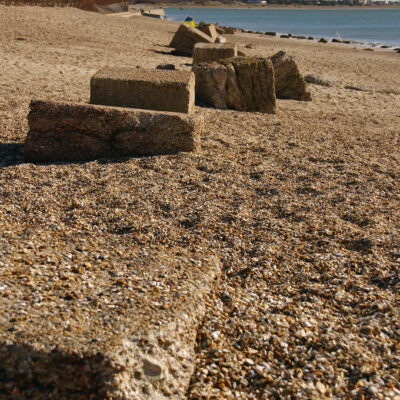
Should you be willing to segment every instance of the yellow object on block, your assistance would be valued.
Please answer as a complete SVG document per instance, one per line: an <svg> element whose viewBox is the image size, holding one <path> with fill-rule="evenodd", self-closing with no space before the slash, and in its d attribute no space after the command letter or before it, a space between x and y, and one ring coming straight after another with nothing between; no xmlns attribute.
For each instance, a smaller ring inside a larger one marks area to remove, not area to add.
<svg viewBox="0 0 400 400"><path fill-rule="evenodd" d="M193 27L196 27L196 24L193 18L194 17L188 16L187 16L182 23L185 24L187 24Z"/></svg>

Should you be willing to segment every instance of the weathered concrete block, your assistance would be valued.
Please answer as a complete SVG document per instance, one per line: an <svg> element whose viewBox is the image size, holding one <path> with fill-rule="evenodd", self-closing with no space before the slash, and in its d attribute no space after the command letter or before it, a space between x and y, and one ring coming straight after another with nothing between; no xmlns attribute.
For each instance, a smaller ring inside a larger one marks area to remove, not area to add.
<svg viewBox="0 0 400 400"><path fill-rule="evenodd" d="M218 34L223 34L225 33L225 29L223 27L216 25L216 30Z"/></svg>
<svg viewBox="0 0 400 400"><path fill-rule="evenodd" d="M62 287L52 290L50 296L47 282L29 271L29 266L19 272L35 283L35 295L43 300L37 308L34 302L27 302L25 310L30 317L15 323L20 316L15 308L15 299L32 295L32 288L21 282L20 276L15 275L8 280L9 296L0 296L0 362L1 368L0 391L2 400L20 400L37 398L59 400L177 400L184 399L194 370L196 335L198 326L206 314L206 301L217 285L223 267L217 257L204 257L193 259L193 255L184 248L179 256L171 249L159 247L141 252L133 246L127 246L126 253L130 263L123 279L115 277L114 263L102 263L100 267L90 268L90 281L95 283L89 287L75 282L74 291ZM168 290L149 290L156 276L166 276ZM110 248L106 242L113 240L111 235L99 240L93 234L93 239L108 252ZM77 308L67 306L78 300L76 293L83 293L83 300ZM63 254L68 254L68 244L57 241L57 251L62 246ZM39 388L40 397L31 394L34 387ZM52 252L53 243L49 242L45 251ZM15 254L18 250L16 246L9 249Z"/></svg>
<svg viewBox="0 0 400 400"><path fill-rule="evenodd" d="M308 74L304 76L304 82L327 87L331 87L334 86L334 82L330 79L320 75L321 74Z"/></svg>
<svg viewBox="0 0 400 400"><path fill-rule="evenodd" d="M215 24L209 24L201 22L197 27L197 29L198 29L204 33L212 38L214 42L215 42L218 37L217 29Z"/></svg>
<svg viewBox="0 0 400 400"><path fill-rule="evenodd" d="M204 123L203 116L129 109L90 105L44 101L32 101L28 117L29 129L25 142L25 160L36 162L88 160L105 157L139 155L169 154L184 151L196 151L200 145L200 136L202 132Z"/></svg>
<svg viewBox="0 0 400 400"><path fill-rule="evenodd" d="M237 55L237 44L231 44L215 43L211 44L207 43L198 43L194 46L193 53L193 64L204 62L211 62L238 56Z"/></svg>
<svg viewBox="0 0 400 400"><path fill-rule="evenodd" d="M194 80L194 76L190 71L174 70L152 70L125 68L103 68L96 73L91 79L90 87L91 91L90 96L90 102L94 104L143 109L150 109L154 110L189 113L193 111L195 94L194 93L195 84Z"/></svg>
<svg viewBox="0 0 400 400"><path fill-rule="evenodd" d="M234 34L239 30L233 27L224 27L224 33L227 34Z"/></svg>
<svg viewBox="0 0 400 400"><path fill-rule="evenodd" d="M288 55L283 51L281 51L270 58L274 68L276 97L280 99L289 99L307 101L312 101L311 93L307 90L307 86L305 81L299 70L298 66L294 58Z"/></svg>
<svg viewBox="0 0 400 400"><path fill-rule="evenodd" d="M224 109L233 109L241 111L256 111L266 113L275 113L275 101L276 103L274 80L274 73L271 60L263 58L235 57L218 62L197 64L193 66L193 70L196 76L196 98L214 107Z"/></svg>
<svg viewBox="0 0 400 400"><path fill-rule="evenodd" d="M212 43L215 41L214 39L198 29L185 24L181 24L178 29L173 38L169 46L176 49L180 54L191 56L193 52L193 48L196 43L202 43L200 42L208 43Z"/></svg>

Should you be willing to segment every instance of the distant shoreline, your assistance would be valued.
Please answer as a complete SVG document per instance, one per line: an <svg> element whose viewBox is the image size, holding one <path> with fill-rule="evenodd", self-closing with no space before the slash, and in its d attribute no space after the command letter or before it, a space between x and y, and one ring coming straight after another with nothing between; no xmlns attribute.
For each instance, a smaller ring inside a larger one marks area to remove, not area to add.
<svg viewBox="0 0 400 400"><path fill-rule="evenodd" d="M227 5L221 4L213 4L203 5L187 3L182 4L178 5L169 3L162 3L150 4L154 6L166 8L197 8L201 9L206 8L238 9L323 9L332 10L345 9L352 10L356 9L359 10L363 9L367 10L372 9L400 9L400 1L399 4L381 5L359 5L347 6L345 5L331 6L297 5L293 4L289 5L284 5L276 4L270 5L240 4L236 3Z"/></svg>
<svg viewBox="0 0 400 400"><path fill-rule="evenodd" d="M376 39L369 38L368 35L363 38L355 36L355 37L350 34L346 35L343 39L337 35L332 34L332 32L306 33L308 31L294 33L289 30L287 32L287 25L285 28L275 29L274 36L292 39L305 39L317 41L321 39L330 42L364 48L378 50L387 52L398 51L400 47L398 42L393 39L376 38ZM248 26L248 27L242 31L246 33L267 34L263 29ZM228 10L235 10L240 8L216 7L188 7L188 9L219 9L219 14L223 9ZM243 29L243 26L237 23L230 23L225 21L222 25L230 26L234 28ZM325 11L328 7L321 8L317 7L308 8L304 7L298 8L305 11L310 10L318 10ZM362 8L342 7L337 7L336 10L341 11L348 9L357 12ZM178 10L185 7L166 7L166 9L170 9L172 13L175 13L171 10ZM288 7L281 7L282 10L289 10L294 8ZM268 9L272 11L275 8L260 8L266 10ZM382 8L375 7L374 10L381 10ZM248 8L241 8L245 11L250 9ZM184 15L184 10L180 14ZM395 7L399 9L400 7Z"/></svg>

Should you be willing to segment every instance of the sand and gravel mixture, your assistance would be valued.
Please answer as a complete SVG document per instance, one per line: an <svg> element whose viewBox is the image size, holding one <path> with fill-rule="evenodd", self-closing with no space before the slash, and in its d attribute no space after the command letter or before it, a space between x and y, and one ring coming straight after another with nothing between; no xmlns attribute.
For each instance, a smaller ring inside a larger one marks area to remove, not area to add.
<svg viewBox="0 0 400 400"><path fill-rule="evenodd" d="M220 283L205 296L206 312L188 348L195 346L194 370L185 397L189 399L400 399L400 55L392 52L374 52L339 44L326 44L274 38L253 34L226 35L228 39L251 45L247 53L268 56L282 49L297 58L303 74L319 74L333 84L329 87L310 85L313 102L278 101L276 116L195 107L206 119L201 153L74 163L32 164L23 162L23 143L27 130L26 118L31 98L88 102L90 77L104 66L153 68L159 64L174 63L178 69L190 69L191 58L173 56L167 47L178 24L143 17L117 18L70 9L0 6L0 269L1 339L3 347L8 341L30 343L40 340L34 332L41 323L40 334L52 344L68 341L69 333L83 331L93 347L101 349L99 338L109 335L116 321L125 328L125 311L144 301L143 311L166 313L161 300L149 307L153 294L146 295L146 264L157 272L157 281L162 283L159 265L195 265L200 260L215 256L222 262ZM8 380L5 366L0 367L1 399L91 398L84 394L33 381L23 388ZM173 273L167 283L172 287L184 287L197 278L192 267L189 274ZM88 329L99 314L109 313L109 303L119 312L99 331ZM130 302L124 294L136 279L145 290ZM179 320L186 303L193 305L196 295L179 305L169 304ZM183 397L179 390L169 398Z"/></svg>

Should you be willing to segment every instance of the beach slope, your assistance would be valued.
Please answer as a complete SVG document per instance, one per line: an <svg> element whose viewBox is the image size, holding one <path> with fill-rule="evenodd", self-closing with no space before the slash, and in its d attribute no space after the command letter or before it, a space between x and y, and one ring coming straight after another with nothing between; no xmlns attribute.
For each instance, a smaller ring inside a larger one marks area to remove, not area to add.
<svg viewBox="0 0 400 400"><path fill-rule="evenodd" d="M184 376L182 388L171 379L164 389L150 377L148 391L157 390L166 398L210 399L331 398L399 398L400 392L400 207L400 54L367 50L341 44L327 44L249 34L226 35L227 39L238 41L249 55L270 56L281 50L296 57L302 74L320 74L331 86L309 85L313 102L277 100L277 115L218 110L196 106L195 112L204 115L205 129L201 152L138 158L104 159L89 162L37 164L24 162L23 155L30 99L88 102L90 77L103 66L152 68L172 62L178 69L190 70L191 58L174 56L167 46L178 26L175 22L142 17L114 18L70 8L0 7L0 291L2 355L10 360L0 365L0 383L4 399L85 399L77 386L63 386L47 363L48 380L28 374L25 363L12 365L13 356L22 358L21 345L39 342L46 353L69 348L76 355L89 348L105 351L100 338L116 339L122 368L128 370L132 359L128 347L118 347L128 335L131 312L135 339L147 332L163 332L164 321L183 326L170 340L186 354L167 375ZM140 365L151 375L158 375L157 354L138 339L141 355L149 358ZM19 386L10 377L14 370L22 374L24 385ZM167 282L173 291L163 296Z"/></svg>

